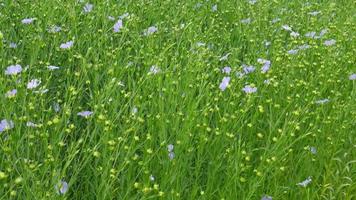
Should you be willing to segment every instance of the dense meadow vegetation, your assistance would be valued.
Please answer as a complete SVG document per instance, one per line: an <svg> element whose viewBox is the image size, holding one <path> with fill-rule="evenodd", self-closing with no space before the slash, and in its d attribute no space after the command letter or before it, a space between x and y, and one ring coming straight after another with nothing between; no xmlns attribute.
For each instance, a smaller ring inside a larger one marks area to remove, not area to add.
<svg viewBox="0 0 356 200"><path fill-rule="evenodd" d="M90 200L122 199L245 200L356 200L356 2L350 0L92 0L0 0L0 199L39 200L81 199Z"/></svg>

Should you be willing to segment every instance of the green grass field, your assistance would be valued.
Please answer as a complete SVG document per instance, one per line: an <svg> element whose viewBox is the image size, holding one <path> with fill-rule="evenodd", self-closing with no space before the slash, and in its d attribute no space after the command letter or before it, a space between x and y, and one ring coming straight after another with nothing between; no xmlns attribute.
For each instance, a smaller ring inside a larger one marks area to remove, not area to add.
<svg viewBox="0 0 356 200"><path fill-rule="evenodd" d="M37 200L101 200L114 199L252 200L356 200L356 2L351 0L165 0L37 0L0 0L0 199Z"/></svg>

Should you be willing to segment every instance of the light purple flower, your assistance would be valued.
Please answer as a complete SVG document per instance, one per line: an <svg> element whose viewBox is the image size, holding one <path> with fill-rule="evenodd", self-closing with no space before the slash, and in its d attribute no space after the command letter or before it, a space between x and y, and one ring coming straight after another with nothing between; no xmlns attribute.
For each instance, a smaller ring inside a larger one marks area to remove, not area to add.
<svg viewBox="0 0 356 200"><path fill-rule="evenodd" d="M298 49L301 50L305 50L310 48L310 45L306 44L298 46Z"/></svg>
<svg viewBox="0 0 356 200"><path fill-rule="evenodd" d="M41 83L41 81L37 79L34 79L30 80L27 84L27 89L33 89L38 87Z"/></svg>
<svg viewBox="0 0 356 200"><path fill-rule="evenodd" d="M297 32L292 31L290 34L290 36L295 37L299 37L301 35Z"/></svg>
<svg viewBox="0 0 356 200"><path fill-rule="evenodd" d="M119 16L119 19L123 19L129 17L129 13L124 13L123 15Z"/></svg>
<svg viewBox="0 0 356 200"><path fill-rule="evenodd" d="M155 177L152 175L149 176L150 181L153 181L151 182L155 181Z"/></svg>
<svg viewBox="0 0 356 200"><path fill-rule="evenodd" d="M297 54L299 50L297 49L292 49L286 52L291 55L296 55Z"/></svg>
<svg viewBox="0 0 356 200"><path fill-rule="evenodd" d="M268 83L269 85L271 81L269 80L271 79L266 79L265 81L264 79L264 84L268 85Z"/></svg>
<svg viewBox="0 0 356 200"><path fill-rule="evenodd" d="M312 11L314 12L310 12L307 14L314 16L318 15L319 13L320 15L320 11Z"/></svg>
<svg viewBox="0 0 356 200"><path fill-rule="evenodd" d="M229 83L231 78L229 77L224 77L222 81L219 86L220 90L223 91L228 87Z"/></svg>
<svg viewBox="0 0 356 200"><path fill-rule="evenodd" d="M323 99L315 101L316 104L325 104L329 102L331 100L327 99Z"/></svg>
<svg viewBox="0 0 356 200"><path fill-rule="evenodd" d="M312 31L314 32L307 32L305 35L306 37L311 38L315 38L316 34L316 32Z"/></svg>
<svg viewBox="0 0 356 200"><path fill-rule="evenodd" d="M225 61L229 58L227 57L232 53L227 53L227 54L223 56L218 60L221 61Z"/></svg>
<svg viewBox="0 0 356 200"><path fill-rule="evenodd" d="M327 29L322 29L319 34L319 38L323 37L328 31Z"/></svg>
<svg viewBox="0 0 356 200"><path fill-rule="evenodd" d="M61 49L69 49L73 46L74 42L72 41L67 41L69 42L62 43L60 46Z"/></svg>
<svg viewBox="0 0 356 200"><path fill-rule="evenodd" d="M243 71L245 75L246 75L255 71L255 67L251 65L252 66L248 66L244 64L242 65L243 67Z"/></svg>
<svg viewBox="0 0 356 200"><path fill-rule="evenodd" d="M10 98L14 97L17 93L17 90L15 89L13 89L11 90L7 92L6 92L5 96L6 98Z"/></svg>
<svg viewBox="0 0 356 200"><path fill-rule="evenodd" d="M9 45L10 48L17 48L17 44L13 42L10 42Z"/></svg>
<svg viewBox="0 0 356 200"><path fill-rule="evenodd" d="M160 68L155 65L153 65L152 67L151 65L150 72L152 74L156 74L160 72L161 71Z"/></svg>
<svg viewBox="0 0 356 200"><path fill-rule="evenodd" d="M249 2L248 0L249 4L253 5L258 1L256 0L249 0Z"/></svg>
<svg viewBox="0 0 356 200"><path fill-rule="evenodd" d="M299 183L296 184L303 187L305 187L310 184L312 180L310 176L307 178L307 179Z"/></svg>
<svg viewBox="0 0 356 200"><path fill-rule="evenodd" d="M115 33L120 32L120 31L123 26L123 22L120 18L114 25L113 29Z"/></svg>
<svg viewBox="0 0 356 200"><path fill-rule="evenodd" d="M349 80L356 80L356 73L352 74L349 76Z"/></svg>
<svg viewBox="0 0 356 200"><path fill-rule="evenodd" d="M173 160L175 156L175 153L173 152L169 152L168 155L170 160Z"/></svg>
<svg viewBox="0 0 356 200"><path fill-rule="evenodd" d="M313 154L317 154L317 150L316 147L312 147L314 146L310 147L310 152Z"/></svg>
<svg viewBox="0 0 356 200"><path fill-rule="evenodd" d="M247 85L241 90L248 94L249 94L257 92L257 88L255 87L249 86L251 85Z"/></svg>
<svg viewBox="0 0 356 200"><path fill-rule="evenodd" d="M6 70L5 71L5 75L16 75L22 72L22 68L21 65L17 64L16 65L12 65L8 66Z"/></svg>
<svg viewBox="0 0 356 200"><path fill-rule="evenodd" d="M13 121L5 119L3 119L2 121L1 119L0 126L0 133L7 130L14 128L14 124Z"/></svg>
<svg viewBox="0 0 356 200"><path fill-rule="evenodd" d="M133 107L131 112L133 113L131 114L136 114L138 112L138 108L137 107Z"/></svg>
<svg viewBox="0 0 356 200"><path fill-rule="evenodd" d="M147 35L151 35L158 31L157 27L156 26L152 26L148 28L144 33L144 35L149 36Z"/></svg>
<svg viewBox="0 0 356 200"><path fill-rule="evenodd" d="M58 103L54 102L52 106L52 107L55 112L59 112L61 108L60 109L60 105Z"/></svg>
<svg viewBox="0 0 356 200"><path fill-rule="evenodd" d="M93 4L88 3L84 5L86 6L83 7L83 11L84 13L88 13L92 11L94 6L93 5Z"/></svg>
<svg viewBox="0 0 356 200"><path fill-rule="evenodd" d="M270 196L266 195L262 197L261 200L272 200L272 197Z"/></svg>
<svg viewBox="0 0 356 200"><path fill-rule="evenodd" d="M49 70L56 70L60 68L61 67L51 65L47 67Z"/></svg>
<svg viewBox="0 0 356 200"><path fill-rule="evenodd" d="M48 28L48 32L52 33L56 33L61 31L61 27L60 27L56 25L53 25L55 26L50 26L52 27Z"/></svg>
<svg viewBox="0 0 356 200"><path fill-rule="evenodd" d="M287 31L292 31L292 28L288 25L282 25L282 29L286 30Z"/></svg>
<svg viewBox="0 0 356 200"><path fill-rule="evenodd" d="M23 25L24 24L29 24L33 23L33 21L37 18L26 18L21 21Z"/></svg>
<svg viewBox="0 0 356 200"><path fill-rule="evenodd" d="M326 40L324 43L324 45L329 46L335 45L336 44L336 40L332 39L330 40Z"/></svg>
<svg viewBox="0 0 356 200"><path fill-rule="evenodd" d="M47 89L41 89L43 90L34 91L34 93L41 94L47 93L49 90Z"/></svg>
<svg viewBox="0 0 356 200"><path fill-rule="evenodd" d="M276 18L271 21L273 24L280 21L282 19L278 18Z"/></svg>
<svg viewBox="0 0 356 200"><path fill-rule="evenodd" d="M227 66L223 68L222 71L223 73L230 74L231 70L231 67Z"/></svg>
<svg viewBox="0 0 356 200"><path fill-rule="evenodd" d="M172 144L170 144L167 146L168 152L173 152L174 148L174 145Z"/></svg>
<svg viewBox="0 0 356 200"><path fill-rule="evenodd" d="M68 184L67 182L62 180L63 181L60 181L56 186L55 184L55 189L57 193L58 194L62 195L66 193L67 192L69 187L68 188Z"/></svg>
<svg viewBox="0 0 356 200"><path fill-rule="evenodd" d="M80 111L82 112L78 112L77 115L83 117L88 117L94 113L91 111Z"/></svg>
<svg viewBox="0 0 356 200"><path fill-rule="evenodd" d="M216 12L218 8L216 4L212 6L212 11L215 12Z"/></svg>
<svg viewBox="0 0 356 200"><path fill-rule="evenodd" d="M242 19L240 22L244 24L250 24L251 23L251 19L249 18L245 18L247 19Z"/></svg>
<svg viewBox="0 0 356 200"><path fill-rule="evenodd" d="M264 73L265 73L270 69L271 61L269 60L264 59L260 58L258 58L257 61L258 63L263 64L262 69L261 67L261 72Z"/></svg>
<svg viewBox="0 0 356 200"><path fill-rule="evenodd" d="M38 125L30 121L29 120L26 124L27 127L34 127L32 128L38 127Z"/></svg>

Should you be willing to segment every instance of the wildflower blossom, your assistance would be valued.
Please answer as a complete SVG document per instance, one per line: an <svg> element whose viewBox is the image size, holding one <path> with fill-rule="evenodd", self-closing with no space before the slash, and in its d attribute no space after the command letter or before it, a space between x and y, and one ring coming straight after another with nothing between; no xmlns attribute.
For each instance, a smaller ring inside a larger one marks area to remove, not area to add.
<svg viewBox="0 0 356 200"><path fill-rule="evenodd" d="M53 25L55 26L50 26L52 27L48 28L48 32L52 33L56 33L61 31L61 27L60 27L56 25Z"/></svg>
<svg viewBox="0 0 356 200"><path fill-rule="evenodd" d="M326 40L324 43L324 45L329 46L335 45L336 44L336 40L332 39L330 40Z"/></svg>
<svg viewBox="0 0 356 200"><path fill-rule="evenodd" d="M229 53L225 55L220 58L219 61L226 61L227 60L229 55L231 54Z"/></svg>
<svg viewBox="0 0 356 200"><path fill-rule="evenodd" d="M83 117L88 117L94 113L91 111L80 111L82 112L78 112L77 115Z"/></svg>
<svg viewBox="0 0 356 200"><path fill-rule="evenodd" d="M147 35L151 35L158 31L158 28L154 26L152 26L148 28L144 33L144 35L149 36Z"/></svg>
<svg viewBox="0 0 356 200"><path fill-rule="evenodd" d="M17 48L17 44L13 42L10 42L9 45L10 48Z"/></svg>
<svg viewBox="0 0 356 200"><path fill-rule="evenodd" d="M271 81L269 80L271 79L266 79L265 81L264 79L264 84L268 85L268 83L269 85Z"/></svg>
<svg viewBox="0 0 356 200"><path fill-rule="evenodd" d="M310 184L312 180L310 176L307 178L307 179L299 183L296 184L303 187L305 187Z"/></svg>
<svg viewBox="0 0 356 200"><path fill-rule="evenodd" d="M328 31L327 29L322 29L320 32L318 37L320 38L324 36Z"/></svg>
<svg viewBox="0 0 356 200"><path fill-rule="evenodd" d="M174 148L174 145L172 144L170 144L167 146L168 152L173 152Z"/></svg>
<svg viewBox="0 0 356 200"><path fill-rule="evenodd" d="M287 31L292 31L292 28L288 25L282 25L282 29L286 30Z"/></svg>
<svg viewBox="0 0 356 200"><path fill-rule="evenodd" d="M129 13L124 13L123 15L119 16L119 19L123 19L129 17Z"/></svg>
<svg viewBox="0 0 356 200"><path fill-rule="evenodd" d="M51 65L46 67L50 70L56 70L60 68L61 67Z"/></svg>
<svg viewBox="0 0 356 200"><path fill-rule="evenodd" d="M312 147L314 146L310 147L310 152L313 154L317 154L317 150L316 147Z"/></svg>
<svg viewBox="0 0 356 200"><path fill-rule="evenodd" d="M255 71L255 67L251 65L252 66L248 66L244 64L243 65L243 71L245 75L246 75Z"/></svg>
<svg viewBox="0 0 356 200"><path fill-rule="evenodd" d="M155 177L152 175L149 176L150 181L153 181L151 182L155 181Z"/></svg>
<svg viewBox="0 0 356 200"><path fill-rule="evenodd" d="M305 37L311 38L315 38L316 36L316 32L307 32L305 35Z"/></svg>
<svg viewBox="0 0 356 200"><path fill-rule="evenodd" d="M262 197L261 200L272 200L272 198L273 197L269 196L266 195Z"/></svg>
<svg viewBox="0 0 356 200"><path fill-rule="evenodd" d="M297 32L292 31L290 34L290 36L295 37L299 37L301 35Z"/></svg>
<svg viewBox="0 0 356 200"><path fill-rule="evenodd" d="M83 7L83 11L84 13L88 13L92 11L94 6L93 4L88 3L84 5L86 6Z"/></svg>
<svg viewBox="0 0 356 200"><path fill-rule="evenodd" d="M257 1L257 0L249 0L248 2L249 4L253 5L258 2Z"/></svg>
<svg viewBox="0 0 356 200"><path fill-rule="evenodd" d="M22 72L22 68L21 65L17 64L16 65L12 65L8 66L6 70L5 71L5 75L16 75Z"/></svg>
<svg viewBox="0 0 356 200"><path fill-rule="evenodd" d="M244 24L250 24L251 23L251 19L249 18L245 18L247 19L242 19L240 22Z"/></svg>
<svg viewBox="0 0 356 200"><path fill-rule="evenodd" d="M5 119L4 119L0 121L0 133L7 130L14 128L14 124L13 121Z"/></svg>
<svg viewBox="0 0 356 200"><path fill-rule="evenodd" d="M37 79L34 79L30 80L27 84L27 89L33 89L38 87L41 83L41 81Z"/></svg>
<svg viewBox="0 0 356 200"><path fill-rule="evenodd" d="M37 18L26 18L21 21L23 25L24 24L29 24L33 23L33 21Z"/></svg>
<svg viewBox="0 0 356 200"><path fill-rule="evenodd" d="M33 128L38 126L38 125L32 122L28 121L26 124L27 127L33 127Z"/></svg>
<svg viewBox="0 0 356 200"><path fill-rule="evenodd" d="M13 89L11 90L7 92L6 92L5 96L6 98L10 98L14 97L17 93L17 90L15 89Z"/></svg>
<svg viewBox="0 0 356 200"><path fill-rule="evenodd" d="M131 112L133 113L131 114L136 114L138 112L138 108L137 107L133 107Z"/></svg>
<svg viewBox="0 0 356 200"><path fill-rule="evenodd" d="M262 66L261 71L263 73L265 73L269 70L271 65L271 61L269 60L264 59L261 58L257 59L257 62L264 65Z"/></svg>
<svg viewBox="0 0 356 200"><path fill-rule="evenodd" d="M53 103L52 107L55 112L59 112L60 110L60 105L59 104L55 102L56 103Z"/></svg>
<svg viewBox="0 0 356 200"><path fill-rule="evenodd" d="M168 155L170 160L173 160L175 156L175 153L173 152L169 152Z"/></svg>
<svg viewBox="0 0 356 200"><path fill-rule="evenodd" d="M318 16L316 15L320 14L320 11L312 11L314 12L310 12L307 14L314 16Z"/></svg>
<svg viewBox="0 0 356 200"><path fill-rule="evenodd" d="M292 49L286 52L289 53L287 54L293 55L297 54L299 50L297 49Z"/></svg>
<svg viewBox="0 0 356 200"><path fill-rule="evenodd" d="M349 80L356 80L356 73L352 74L349 76Z"/></svg>
<svg viewBox="0 0 356 200"><path fill-rule="evenodd" d="M121 19L119 19L115 24L113 28L113 29L115 33L120 32L121 28L123 27L123 23Z"/></svg>
<svg viewBox="0 0 356 200"><path fill-rule="evenodd" d="M319 104L324 104L329 102L331 100L327 99L320 99L322 100L318 100L314 103Z"/></svg>
<svg viewBox="0 0 356 200"><path fill-rule="evenodd" d="M220 90L223 91L228 87L230 81L230 77L224 77L222 81L219 86Z"/></svg>
<svg viewBox="0 0 356 200"><path fill-rule="evenodd" d="M231 67L227 66L223 68L222 71L224 73L229 74L231 71Z"/></svg>
<svg viewBox="0 0 356 200"><path fill-rule="evenodd" d="M215 12L217 11L217 7L218 8L216 4L212 6L212 11Z"/></svg>
<svg viewBox="0 0 356 200"><path fill-rule="evenodd" d="M247 85L241 90L248 94L249 94L257 92L257 88L255 87L249 86L251 85Z"/></svg>
<svg viewBox="0 0 356 200"><path fill-rule="evenodd" d="M67 182L62 180L63 181L60 181L56 186L55 184L55 189L57 193L58 194L62 195L66 193L68 190L69 189L68 184Z"/></svg>
<svg viewBox="0 0 356 200"><path fill-rule="evenodd" d="M280 18L276 18L271 21L273 24L276 23L281 20Z"/></svg>
<svg viewBox="0 0 356 200"><path fill-rule="evenodd" d="M72 41L67 41L69 42L62 43L60 46L61 49L69 49L73 46L74 42Z"/></svg>
<svg viewBox="0 0 356 200"><path fill-rule="evenodd" d="M160 72L161 71L160 68L155 65L153 65L152 67L151 65L150 72L152 74L156 74Z"/></svg>
<svg viewBox="0 0 356 200"><path fill-rule="evenodd" d="M306 44L298 46L298 49L301 50L305 50L310 48L310 45Z"/></svg>
<svg viewBox="0 0 356 200"><path fill-rule="evenodd" d="M47 89L41 89L43 90L34 91L34 93L41 94L47 93L49 90Z"/></svg>

